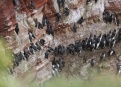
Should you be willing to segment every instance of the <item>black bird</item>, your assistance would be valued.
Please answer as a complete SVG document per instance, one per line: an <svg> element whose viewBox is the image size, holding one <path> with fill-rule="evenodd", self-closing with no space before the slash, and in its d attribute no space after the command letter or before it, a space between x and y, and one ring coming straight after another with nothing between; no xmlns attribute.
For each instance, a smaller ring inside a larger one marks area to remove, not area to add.
<svg viewBox="0 0 121 87"><path fill-rule="evenodd" d="M18 24L16 24L15 31L18 36L19 30L19 28Z"/></svg>
<svg viewBox="0 0 121 87"><path fill-rule="evenodd" d="M35 23L35 27L38 27L38 22L37 17L34 21Z"/></svg>
<svg viewBox="0 0 121 87"><path fill-rule="evenodd" d="M60 8L61 6L61 0L57 0L58 7Z"/></svg>
<svg viewBox="0 0 121 87"><path fill-rule="evenodd" d="M104 10L103 15L103 19L106 24L109 22L111 23L113 19L112 20L112 16L108 11Z"/></svg>
<svg viewBox="0 0 121 87"><path fill-rule="evenodd" d="M57 0L57 2L59 9L62 7L64 7L65 3L65 0Z"/></svg>
<svg viewBox="0 0 121 87"><path fill-rule="evenodd" d="M55 56L52 61L52 65L54 65L55 67L56 63Z"/></svg>
<svg viewBox="0 0 121 87"><path fill-rule="evenodd" d="M19 0L13 0L13 4L14 6L18 6L19 2Z"/></svg>
<svg viewBox="0 0 121 87"><path fill-rule="evenodd" d="M112 23L113 19L113 15L111 13L108 17L108 22L111 23Z"/></svg>
<svg viewBox="0 0 121 87"><path fill-rule="evenodd" d="M40 51L41 51L41 48L39 44L37 43L39 42L36 42L37 50Z"/></svg>
<svg viewBox="0 0 121 87"><path fill-rule="evenodd" d="M29 34L29 39L31 43L34 38L35 40L35 37L33 33L31 32L27 33Z"/></svg>
<svg viewBox="0 0 121 87"><path fill-rule="evenodd" d="M48 46L48 51L52 53L54 52L54 49L53 48Z"/></svg>
<svg viewBox="0 0 121 87"><path fill-rule="evenodd" d="M111 48L108 52L108 56L111 56L115 54L115 51Z"/></svg>
<svg viewBox="0 0 121 87"><path fill-rule="evenodd" d="M48 26L49 25L49 21L48 21L47 17L43 17L42 22L43 27L44 26Z"/></svg>
<svg viewBox="0 0 121 87"><path fill-rule="evenodd" d="M81 41L77 41L79 42L75 42L75 50L77 53L81 53L82 49L82 45Z"/></svg>
<svg viewBox="0 0 121 87"><path fill-rule="evenodd" d="M58 56L59 52L58 51L58 47L55 47L53 54L54 52L54 56Z"/></svg>
<svg viewBox="0 0 121 87"><path fill-rule="evenodd" d="M20 63L18 59L16 57L13 62L14 64L14 66L19 66L19 62Z"/></svg>
<svg viewBox="0 0 121 87"><path fill-rule="evenodd" d="M17 59L20 63L22 60L22 58L21 58L19 53L15 54L14 55L14 59Z"/></svg>
<svg viewBox="0 0 121 87"><path fill-rule="evenodd" d="M90 34L90 36L87 41L86 49L90 49L88 50L92 51L92 46L91 48L92 42L92 34Z"/></svg>
<svg viewBox="0 0 121 87"><path fill-rule="evenodd" d="M31 0L30 3L30 7L33 9L35 9L35 5L33 0Z"/></svg>
<svg viewBox="0 0 121 87"><path fill-rule="evenodd" d="M62 71L62 68L65 67L65 63L64 58L59 58L59 70Z"/></svg>
<svg viewBox="0 0 121 87"><path fill-rule="evenodd" d="M84 40L82 40L82 49L85 50L86 46L86 41Z"/></svg>
<svg viewBox="0 0 121 87"><path fill-rule="evenodd" d="M75 34L77 31L77 27L75 23L74 24L72 30Z"/></svg>
<svg viewBox="0 0 121 87"><path fill-rule="evenodd" d="M97 44L95 40L94 39L91 41L91 45L90 50L92 51L96 48L96 44Z"/></svg>
<svg viewBox="0 0 121 87"><path fill-rule="evenodd" d="M117 14L116 17L116 26L119 26L119 19Z"/></svg>
<svg viewBox="0 0 121 87"><path fill-rule="evenodd" d="M25 56L23 51L22 50L19 54L22 60L26 60Z"/></svg>
<svg viewBox="0 0 121 87"><path fill-rule="evenodd" d="M14 55L14 59L13 62L14 66L19 66L19 62L20 63L22 59L19 54L12 54Z"/></svg>
<svg viewBox="0 0 121 87"><path fill-rule="evenodd" d="M43 25L39 22L38 23L38 29L43 29Z"/></svg>
<svg viewBox="0 0 121 87"><path fill-rule="evenodd" d="M35 43L31 43L31 47L35 50L33 51L37 51L37 45L36 47Z"/></svg>
<svg viewBox="0 0 121 87"><path fill-rule="evenodd" d="M60 21L61 15L62 14L58 13L56 15L57 21Z"/></svg>
<svg viewBox="0 0 121 87"><path fill-rule="evenodd" d="M59 45L58 48L58 54L61 56L63 56L65 52L65 47L63 45Z"/></svg>
<svg viewBox="0 0 121 87"><path fill-rule="evenodd" d="M40 39L39 44L40 42L40 45L44 46L45 42L45 40L44 39Z"/></svg>
<svg viewBox="0 0 121 87"><path fill-rule="evenodd" d="M61 0L62 6L63 7L64 7L65 1L66 0Z"/></svg>
<svg viewBox="0 0 121 87"><path fill-rule="evenodd" d="M91 1L92 0L87 0L86 2L88 5Z"/></svg>
<svg viewBox="0 0 121 87"><path fill-rule="evenodd" d="M28 50L30 54L34 54L34 51L31 45L30 47L29 45Z"/></svg>
<svg viewBox="0 0 121 87"><path fill-rule="evenodd" d="M97 39L96 44L96 48L97 50L100 46L101 41L102 39L102 35L100 34Z"/></svg>
<svg viewBox="0 0 121 87"><path fill-rule="evenodd" d="M45 58L48 59L49 53L49 51L47 49L45 53Z"/></svg>
<svg viewBox="0 0 121 87"><path fill-rule="evenodd" d="M116 33L116 29L114 29L111 36L112 39L115 39L116 35L117 31Z"/></svg>
<svg viewBox="0 0 121 87"><path fill-rule="evenodd" d="M98 0L95 0L95 2L96 4Z"/></svg>
<svg viewBox="0 0 121 87"><path fill-rule="evenodd" d="M114 47L116 43L116 39L112 39L110 43L110 47L113 48Z"/></svg>
<svg viewBox="0 0 121 87"><path fill-rule="evenodd" d="M95 60L93 59L91 59L90 64L93 68L95 64Z"/></svg>
<svg viewBox="0 0 121 87"><path fill-rule="evenodd" d="M114 19L114 18L113 14L109 13L108 11L104 10L103 15L103 19L106 24L108 23L112 23Z"/></svg>
<svg viewBox="0 0 121 87"><path fill-rule="evenodd" d="M117 74L120 74L121 72L121 64L117 64Z"/></svg>
<svg viewBox="0 0 121 87"><path fill-rule="evenodd" d="M103 52L100 57L100 58L101 63L104 59L105 61L106 54Z"/></svg>
<svg viewBox="0 0 121 87"><path fill-rule="evenodd" d="M101 42L100 43L100 47L103 49L106 45L106 39L103 35Z"/></svg>
<svg viewBox="0 0 121 87"><path fill-rule="evenodd" d="M68 49L70 54L74 55L75 53L75 48L74 44L69 44Z"/></svg>
<svg viewBox="0 0 121 87"><path fill-rule="evenodd" d="M78 21L77 23L80 24L82 24L84 21L83 15Z"/></svg>
<svg viewBox="0 0 121 87"><path fill-rule="evenodd" d="M70 9L66 7L64 10L65 17L66 15L67 17L70 13Z"/></svg>
<svg viewBox="0 0 121 87"><path fill-rule="evenodd" d="M54 29L53 31L52 26L48 25L46 31L46 32L49 36L51 34L54 38Z"/></svg>
<svg viewBox="0 0 121 87"><path fill-rule="evenodd" d="M29 55L26 51L25 49L24 51L24 55L26 59L26 61L28 61Z"/></svg>
<svg viewBox="0 0 121 87"><path fill-rule="evenodd" d="M118 41L121 42L121 27L118 32Z"/></svg>

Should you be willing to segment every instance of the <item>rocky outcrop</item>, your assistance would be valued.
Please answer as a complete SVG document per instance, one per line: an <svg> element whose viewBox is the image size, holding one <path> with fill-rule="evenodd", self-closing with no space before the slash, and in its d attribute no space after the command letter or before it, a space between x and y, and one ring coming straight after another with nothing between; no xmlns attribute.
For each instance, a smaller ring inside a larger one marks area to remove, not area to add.
<svg viewBox="0 0 121 87"><path fill-rule="evenodd" d="M105 8L108 10L113 11L120 12L121 8L121 1L119 0L105 0Z"/></svg>
<svg viewBox="0 0 121 87"><path fill-rule="evenodd" d="M28 36L28 32L31 27L33 30L36 38L33 41L34 43L41 39L39 38L44 38L46 41L46 46L41 49L44 51L43 54L36 54L32 56L31 57L31 61L33 61L35 61L37 57L41 59L45 57L43 55L48 45L52 47L54 47L60 44L66 45L75 41L81 38L88 37L90 33L90 32L94 34L104 33L108 31L110 28L114 29L115 27L111 26L113 27L108 26L103 22L102 21L102 13L103 13L105 9L113 13L114 12L118 13L119 16L121 16L120 10L121 5L121 1L119 0L98 0L98 2L96 4L94 0L92 0L92 2L87 5L86 2L86 0L65 0L65 7L66 7L70 8L70 12L69 16L65 16L63 13L63 8L58 9L57 0L34 0L36 9L34 11L31 9L29 4L30 0L19 0L19 7L16 12L15 6L14 8L12 1L13 0L1 0L0 3L0 27L0 35L5 36L6 40L7 39L9 47L15 53L17 53L24 49L27 49L28 46L30 46L30 42ZM41 64L37 66L34 65L34 70L37 74L37 80L43 79L45 77L51 74L51 65L49 61L44 61L43 59L42 64ZM46 27L40 30L34 27L34 23L33 19L37 18L39 22L43 23L42 22L43 15L44 16L46 16L49 20L50 23L55 31L54 40L53 39L51 35L47 35L46 32ZM77 33L73 33L72 31L73 23L78 21L81 16L83 16L85 20L85 21L81 26L77 24L78 30L77 28ZM62 15L62 17L60 21L58 23L56 20L55 14L58 13L59 11ZM16 33L14 32L15 24L17 23L18 23L20 30L19 34L17 36ZM39 67L39 70L36 71L36 67ZM29 24L28 23L27 19L30 19ZM21 71L22 71L21 67L18 67L21 69L17 69ZM31 66L30 62L27 66ZM22 72L20 72L16 72L20 74ZM24 65L26 66L26 63L22 65ZM44 73L47 71L48 71L48 73ZM32 59L32 58L36 58L33 60ZM22 74L25 73L23 71Z"/></svg>
<svg viewBox="0 0 121 87"><path fill-rule="evenodd" d="M87 19L94 19L95 17L99 17L100 20L102 18L102 14L104 10L104 9L108 10L113 13L114 12L118 13L119 17L120 16L120 12L121 2L120 0L98 0L98 1L96 4L94 0L92 0L92 2L87 5L86 0L66 0L66 2L65 6L70 8L71 10L70 15L66 18L64 22L66 23L70 23L77 22L80 17L83 16ZM58 5L57 6L57 1L52 2L54 3L54 9L57 11L55 12L59 12Z"/></svg>
<svg viewBox="0 0 121 87"><path fill-rule="evenodd" d="M104 9L109 10L109 11L118 13L119 17L120 15L121 5L121 1L119 0L97 0L99 1L95 4L96 3L92 0L92 4L91 2L88 6L86 3L86 0L66 0L66 2L65 6L67 6L72 9L71 12L71 14L66 19L64 22L67 23L72 23L77 21L80 17L80 16L84 16L85 18L94 19L92 18L99 16L100 18L102 14L104 10ZM10 30L9 31L13 32L16 21L15 16L14 10L15 10L13 5L12 0L9 0L9 2L6 0L2 0L0 1L1 9L0 7L1 15L1 21L0 23L1 27L0 31L1 35L10 34L8 33L3 33L8 31L6 30ZM51 19L51 17L55 16L55 13L59 12L59 9L57 4L57 0L49 0L47 4L45 5L44 10L44 15L48 17L49 18L50 18L50 21L53 22L54 20L55 19ZM31 10L29 4L30 0L20 0L19 3L19 13L24 12L28 13L26 14L31 14L32 11ZM46 0L34 0L36 9L40 8L43 5L48 1ZM75 13L76 15L74 18ZM56 22L52 23L53 24L56 24L54 23ZM50 12L49 10L50 8Z"/></svg>
<svg viewBox="0 0 121 87"><path fill-rule="evenodd" d="M0 23L1 27L0 28L0 35L4 36L6 38L8 47L12 50L14 54L18 53L23 50L28 48L29 45L30 47L30 43L29 39L28 34L29 29L33 29L36 39L33 40L33 43L35 43L41 39L45 33L46 27L42 28L44 29L40 29L40 30L35 28L34 19L35 18L37 18L39 22L42 22L43 13L42 10L43 6L47 3L47 0L34 0L35 4L35 10L30 9L30 8L29 4L31 0L19 0L19 5L17 9L14 7L12 1L14 0L1 0L0 3L0 15L1 13L0 20L1 20ZM44 56L45 49L43 46L42 51L43 49L42 53L37 53L34 55L30 56L29 60L28 62L24 61L22 61L20 65L14 69L14 75L18 77L21 76L19 77L23 76L24 78L24 74L28 73L31 69L32 70L31 74L28 74L31 75L36 76L30 79L36 79L40 82L44 81L46 79L51 77L51 70L52 72L51 63L50 64L49 60L43 60ZM16 22L17 24L18 22L19 30L20 28L18 35L14 32ZM46 36L45 41L47 42L46 45L48 45L50 39L50 35L48 41L48 36L44 35ZM38 58L41 62L38 63ZM11 24L8 25L9 21ZM42 76L40 75L43 74Z"/></svg>
<svg viewBox="0 0 121 87"><path fill-rule="evenodd" d="M108 0L106 1L105 2L105 9L113 13L115 13L113 12L117 13L121 21L121 1L119 0Z"/></svg>
<svg viewBox="0 0 121 87"><path fill-rule="evenodd" d="M12 29L12 27L15 23L16 20L15 19L14 8L12 2L12 0L9 0L9 2L6 0L1 0L0 3L0 27L1 25L0 30L0 35L4 35L9 33L7 32L11 27Z"/></svg>
<svg viewBox="0 0 121 87"><path fill-rule="evenodd" d="M4 36L13 34L14 29L16 22L17 24L16 17L16 10L14 5L13 4L13 0L8 0L10 1L6 0L1 0L0 3L0 21L1 19L0 23L0 27L1 25L0 30L0 35ZM29 15L30 14L32 14L32 10L30 8L30 1L32 0L19 0L19 7L16 9L18 9L17 13L20 13L25 12ZM47 3L47 0L34 0L35 4L35 8L38 9L46 3Z"/></svg>

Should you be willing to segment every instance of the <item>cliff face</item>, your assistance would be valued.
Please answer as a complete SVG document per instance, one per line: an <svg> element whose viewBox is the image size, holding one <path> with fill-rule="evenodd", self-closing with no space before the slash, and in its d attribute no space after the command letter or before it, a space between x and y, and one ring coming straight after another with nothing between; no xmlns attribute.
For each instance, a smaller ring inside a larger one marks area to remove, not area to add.
<svg viewBox="0 0 121 87"><path fill-rule="evenodd" d="M103 21L102 15L104 11L105 10L109 11L109 12L114 14L114 12L118 14L120 20L121 15L119 10L121 5L120 3L121 1L119 0L98 0L96 4L94 0L92 0L92 2L87 5L86 0L65 0L65 7L68 7L70 9L70 13L69 16L64 16L63 9L63 8L58 9L57 0L52 0L51 4L52 3L54 3L54 8L52 8L44 7L48 10L45 10L44 15L46 15L51 23L56 32L55 34L56 34L55 44L57 45L60 44L68 44L68 41L65 41L68 39L69 41L69 38L73 38L72 42L73 40L74 42L74 36L76 40L77 39L81 37L82 39L84 36L88 36L90 32L94 33L95 34L99 34L101 32L103 33L109 30L110 28L108 28L107 28L105 23ZM77 33L75 37L71 31L71 30L73 23L78 21L80 17L84 16L85 22L83 23L83 27L78 25L77 25L79 29L78 34ZM62 16L61 21L57 22L55 17L51 15L54 13L56 13L60 12ZM110 29L114 29L115 27L113 27ZM62 38L58 38L61 37L62 35ZM52 13L52 10L54 12ZM119 28L120 27L116 27L117 28ZM98 30L97 28L98 26Z"/></svg>
<svg viewBox="0 0 121 87"><path fill-rule="evenodd" d="M87 5L86 0L66 0L66 2L65 6L70 8L71 10L69 17L67 17L65 23L70 23L77 22L77 20L81 17L79 16L84 16L86 18L90 18L88 19L93 18L98 16L101 17L103 12L104 12L104 8L105 9L113 13L114 12L119 13L119 17L120 16L121 2L120 0L98 0L96 4L94 0L92 0L92 1L91 3ZM54 1L54 5L56 12L59 12L58 5L57 7L57 3L58 2Z"/></svg>
<svg viewBox="0 0 121 87"><path fill-rule="evenodd" d="M13 0L8 0L10 1L6 0L1 0L0 3L0 21L1 19L0 23L0 27L1 25L0 30L0 35L5 36L9 34L9 35L13 34L15 24L17 23L16 18L16 13L15 15L16 10L15 12L15 6L13 4ZM18 6L19 6L18 14L19 13L26 12L27 14L31 14L32 13L32 9L31 11L29 4L30 6L30 1L32 0L18 0L19 2ZM38 9L46 3L47 3L47 0L34 0L35 4L35 8Z"/></svg>
<svg viewBox="0 0 121 87"><path fill-rule="evenodd" d="M108 26L104 23L102 19L102 15L105 9L112 13L116 12L120 18L121 16L121 11L120 13L121 7L121 1L119 0L100 0L96 3L92 0L92 2L87 5L85 0L65 0L65 7L71 8L70 9L70 13L68 17L64 16L63 12L63 8L59 8L57 4L57 0L34 0L35 6L35 10L30 9L29 2L30 4L30 0L19 0L19 7L17 11L15 9L12 2L14 0L1 0L0 3L0 29L0 35L5 36L6 40L8 41L8 45L11 50L15 53L17 53L23 50L23 49L27 49L28 46L30 46L30 42L28 36L28 30L30 29L30 25L27 24L27 22L28 18L32 19L32 23L34 18L37 18L39 22L43 22L42 21L43 16L46 16L49 20L50 23L55 31L54 41L52 36L46 34L45 29L46 31L46 26L42 29L40 29L34 28L34 32L36 39L33 40L34 43L40 40L40 38L44 38L46 42L46 46L50 45L48 46L54 47L60 44L66 45L79 39L82 38L89 36L90 32L94 34L99 34L100 32L104 33L108 31L115 28L118 29L119 27L112 26ZM41 53L35 53L37 54L31 56L29 61L30 62L21 64L22 68L24 65L30 68L31 67L35 66L33 69L37 73L37 77L41 79L42 78L48 76L48 77L51 76L51 64L47 59L46 61L41 58L44 58L44 53L46 49L46 47L42 47L43 52ZM81 16L85 17L85 21L81 26L77 24L78 29L76 34L72 32L71 28L72 30L73 23L78 21ZM24 70L20 67L17 67L16 73L19 73L16 75L20 75L22 74L28 70L28 68ZM55 14L59 12L63 15L60 21L58 23L56 20ZM18 23L20 30L18 35L16 35L15 30L14 32L16 22L17 23ZM38 66L36 66L37 61L38 58L42 60L42 63ZM34 68L39 67L38 71ZM43 74L43 77L41 77L40 73L41 74ZM49 73L45 73L46 70ZM34 64L33 65L33 66L30 65Z"/></svg>
<svg viewBox="0 0 121 87"><path fill-rule="evenodd" d="M120 15L121 5L121 1L119 0L100 0L95 4L93 0L92 2L94 3L92 3L88 6L86 6L86 0L66 0L66 6L67 6L72 9L71 12L71 14L66 19L65 23L72 23L77 21L80 17L80 16L84 15L87 18L95 17L97 16L101 16L104 10L104 9L108 10L112 12L115 12L119 14L120 17L121 13ZM2 35L9 34L11 34L7 32L13 32L16 21L15 16L16 16L15 13L14 9L15 11L12 1L14 0L8 0L10 1L5 0L1 0L0 3L0 7L1 5L0 9L1 13L0 11L1 16L0 19L1 20L0 25L1 25L0 32L1 30L0 34ZM57 1L51 0L49 0L48 3L49 4L45 6L46 9L45 16L48 16L48 18L52 17L57 12L59 12L59 7L58 9ZM29 6L30 0L19 0L19 13L24 12L28 13L26 14L31 14L32 11L30 10ZM34 0L36 9L38 9L48 1L46 0ZM53 10L48 13L47 14L47 10L49 10L49 9ZM72 18L75 14L78 15Z"/></svg>
<svg viewBox="0 0 121 87"><path fill-rule="evenodd" d="M91 17L93 19L95 17L99 17L97 16L101 17L98 19L101 19L103 11L104 11L104 9L108 10L113 13L114 12L118 13L119 17L121 15L120 13L121 1L119 0L97 0L99 1L95 4L93 0L92 2L94 3L92 3L87 6L86 4L86 0L66 0L66 2L65 6L69 7L70 9L71 7L71 12L70 12L71 14L66 18L65 19L63 22L66 23L70 23L77 22L80 17L83 16L88 19L88 17L90 21ZM13 5L12 0L6 1L8 0L1 0L0 3L1 7L0 8L1 13L0 13L1 15L0 20L1 18L0 26L1 24L0 32L1 30L0 35L4 35L13 34L14 28L15 25L17 21L16 22L16 18L15 7ZM51 23L53 26L54 28L56 24L55 25L54 19L55 13L59 12L59 9L57 4L57 0L50 0L47 2L49 3L45 5L44 10L44 16L46 16L50 19ZM19 0L19 9L18 13L26 12L28 14L32 14L32 10L31 10L29 5L30 1L31 0ZM48 1L46 0L34 0L36 9L38 9L42 6ZM76 17L75 15L76 13Z"/></svg>
<svg viewBox="0 0 121 87"><path fill-rule="evenodd" d="M42 20L43 15L42 10L43 6L47 3L47 0L34 0L35 8L34 10L30 9L30 8L29 4L31 0L19 0L18 8L16 10L16 7L12 4L13 0L0 0L0 26L1 24L0 31L0 36L4 36L7 41L7 46L8 44L9 49L11 49L15 54L23 50L28 48L29 45L30 47L30 43L28 35L28 31L30 27L27 22L30 18L32 23L34 22L33 20L34 18L38 18L38 21L41 22ZM24 78L24 75L26 75L27 71L33 71L28 75L32 75L32 79L35 78L41 82L45 80L46 79L51 77L51 70L52 72L51 63L50 64L49 60L43 60L44 56L45 48L41 48L44 50L40 53L37 52L36 54L30 56L28 62L24 61L21 62L21 65L20 63L18 68L17 66L14 70L14 75L18 77L20 77L19 76ZM44 28L41 30L37 29L35 33L35 35L36 39L32 41L34 42L34 43L38 41L42 36L44 32L45 34L45 28ZM19 29L19 34L17 35L14 30L15 28L16 23L18 23ZM47 40L48 38L44 39Z"/></svg>

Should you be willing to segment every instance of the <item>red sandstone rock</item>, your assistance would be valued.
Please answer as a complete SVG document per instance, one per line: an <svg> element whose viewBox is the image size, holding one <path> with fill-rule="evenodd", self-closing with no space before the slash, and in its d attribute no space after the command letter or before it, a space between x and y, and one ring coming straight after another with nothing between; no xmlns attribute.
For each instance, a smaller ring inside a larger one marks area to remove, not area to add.
<svg viewBox="0 0 121 87"><path fill-rule="evenodd" d="M13 26L15 26L16 21L15 16L15 12L14 14L15 10L12 2L14 1L12 0L0 0L0 27L1 25L0 30L0 35L4 35L9 34L10 31L12 34L13 30L8 30ZM32 12L29 6L30 0L18 0L20 1L19 4L19 8L18 13L26 12L26 13L30 14ZM34 0L35 4L35 8L38 9L39 8L46 3L47 3L47 0ZM12 24L8 26L8 25L11 21L12 23ZM14 29L13 27L12 29Z"/></svg>
<svg viewBox="0 0 121 87"><path fill-rule="evenodd" d="M109 0L106 2L105 0L105 8L108 10L113 11L117 11L117 12L121 10L121 0Z"/></svg>
<svg viewBox="0 0 121 87"><path fill-rule="evenodd" d="M1 5L0 10L0 24L2 27L0 29L1 33L0 31L0 35L2 35L6 34L8 29L15 25L16 21L15 19L14 8L12 1L13 0L1 0L0 3L0 7ZM50 18L51 17L55 15L56 11L53 5L54 4L53 0L34 0L36 9L40 8L40 7L46 3L48 4L46 5L45 6L44 11L44 15L48 17L48 19L49 17L51 22L53 21L51 20L55 20ZM115 11L115 12L119 14L120 17L121 13L120 15L121 5L121 1L119 0L105 0L104 2L105 6L104 4L105 9L109 10L113 12ZM20 12L24 11L28 13L31 13L32 12L29 6L30 0L18 0L20 1L19 4L20 8L19 6L19 10L18 12L22 13ZM72 3L71 1L70 6L71 9L75 9L79 7L81 3L82 4L85 5L85 3L86 5L85 0L75 0L79 2L77 3ZM10 22L12 22L12 24L8 26L9 21ZM95 15L92 11L92 16L96 16ZM52 23L52 24L56 23L54 22ZM12 30L8 31L11 32L11 31ZM54 28L54 25L52 25L53 26ZM74 0L70 0L72 1Z"/></svg>
<svg viewBox="0 0 121 87"><path fill-rule="evenodd" d="M11 22L16 20L14 18L13 16L15 16L14 13L14 8L12 2L12 0L9 0L9 3L8 0L1 0L0 3L0 26L1 24L0 31L0 35L4 35L5 32L10 28L11 28L12 24L11 25L7 25ZM14 25L14 22L13 23Z"/></svg>

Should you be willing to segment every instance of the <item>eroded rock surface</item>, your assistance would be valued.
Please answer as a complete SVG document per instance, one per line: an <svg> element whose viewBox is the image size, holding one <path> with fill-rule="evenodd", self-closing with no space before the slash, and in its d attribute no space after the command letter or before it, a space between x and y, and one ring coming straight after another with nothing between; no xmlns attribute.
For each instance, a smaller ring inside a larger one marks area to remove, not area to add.
<svg viewBox="0 0 121 87"><path fill-rule="evenodd" d="M19 10L17 12L12 4L12 0L2 0L0 2L0 24L1 26L0 31L0 35L5 36L6 40L8 41L8 45L11 50L15 53L17 53L31 45L30 44L30 42L28 38L28 30L29 30L34 18L35 18L39 19L37 20L42 23L42 20L43 16L48 18L50 23L55 31L54 39L53 41L53 37L46 34L46 27L40 30L33 27L35 36L37 38L32 42L37 42L41 38L45 38L46 42L46 46L44 47L43 48L43 53L38 53L34 55L31 56L29 62L22 62L22 63L19 68L18 66L16 71L17 75L23 75L23 73L27 72L27 70L32 68L37 74L38 75L34 75L38 77L37 80L44 79L42 78L51 76L51 64L49 60L44 60L44 53L48 45L54 48L54 47L60 45L58 44L68 45L68 44L73 42L76 40L84 38L89 36L90 32L91 33L98 35L101 33L105 33L114 28L118 29L120 27L117 27L113 24L107 24L107 25L103 22L102 15L105 9L112 13L116 12L120 18L121 16L121 11L120 13L121 7L121 1L119 0L100 0L96 3L92 0L92 2L87 5L85 0L65 0L65 7L66 7L70 8L70 12L69 16L65 17L63 14L63 8L58 9L57 0L34 0L36 8L33 12L29 7L29 1L31 0L23 0L25 1L20 0L19 6ZM73 33L71 29L72 29L73 23L78 21L80 17L84 16L85 21L81 26L77 24L78 29L76 34ZM58 23L56 20L55 14L59 12L62 14L62 18ZM18 35L16 35L15 30L14 32L16 22L17 23L19 24L20 31ZM36 61L38 58L41 59L42 63L40 65L36 66ZM32 20L29 25L27 22L29 16ZM73 68L75 68L75 64L74 63L71 69L73 72ZM84 72L79 73L85 76ZM37 71L36 68L36 67L39 68L37 67L41 68ZM87 73L86 69L84 69L86 73ZM111 65L106 65L107 67ZM43 68L44 65L44 70Z"/></svg>

